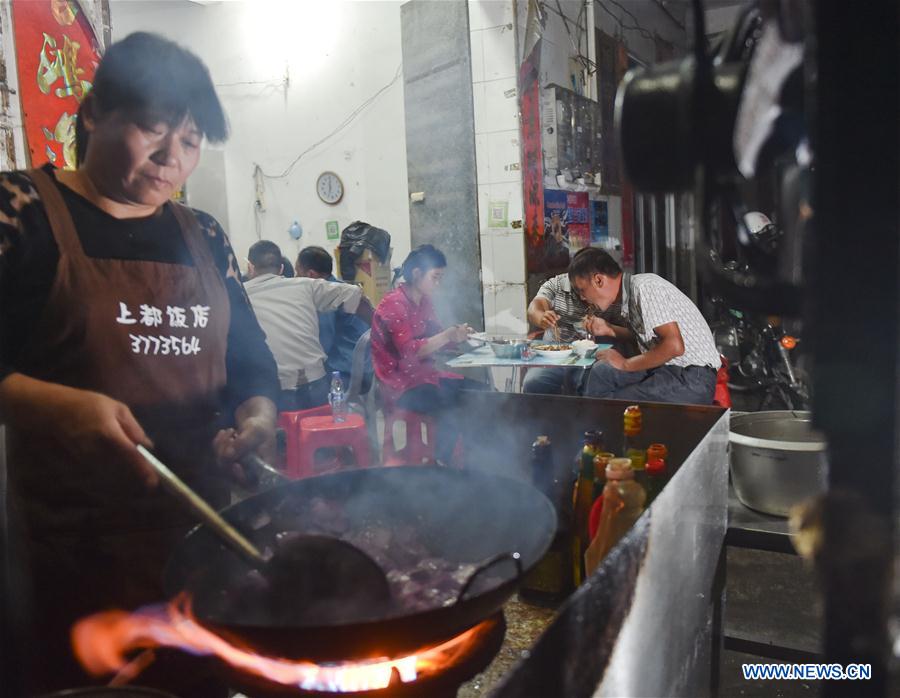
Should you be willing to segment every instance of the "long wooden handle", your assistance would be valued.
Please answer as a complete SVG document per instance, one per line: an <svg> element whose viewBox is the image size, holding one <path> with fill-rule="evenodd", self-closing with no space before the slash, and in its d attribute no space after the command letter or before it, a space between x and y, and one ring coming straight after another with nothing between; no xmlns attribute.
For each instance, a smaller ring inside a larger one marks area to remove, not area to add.
<svg viewBox="0 0 900 698"><path fill-rule="evenodd" d="M136 448L150 464L160 477L164 487L205 523L230 547L250 562L253 566L258 567L265 564L265 560L259 550L239 532L220 516L212 507L148 450L139 444Z"/></svg>

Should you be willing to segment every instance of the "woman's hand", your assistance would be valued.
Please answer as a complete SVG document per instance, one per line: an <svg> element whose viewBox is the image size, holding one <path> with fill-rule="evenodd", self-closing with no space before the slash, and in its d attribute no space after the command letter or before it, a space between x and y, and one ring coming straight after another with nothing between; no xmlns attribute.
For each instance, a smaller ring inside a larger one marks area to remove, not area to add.
<svg viewBox="0 0 900 698"><path fill-rule="evenodd" d="M276 453L275 433L277 409L270 399L262 397L253 397L241 404L235 412L235 428L224 429L218 432L213 441L213 448L219 464L236 472L241 471L238 463L242 457L249 453L255 453L263 460L270 464L275 461Z"/></svg>
<svg viewBox="0 0 900 698"><path fill-rule="evenodd" d="M88 465L109 460L110 456L133 468L136 474L149 486L154 486L159 481L157 475L136 449L137 443L152 449L153 444L135 418L128 406L103 394L33 379L22 374L13 373L0 383L0 411L11 425L52 440L76 463Z"/></svg>
<svg viewBox="0 0 900 698"><path fill-rule="evenodd" d="M556 312L552 310L545 310L540 313L537 319L538 320L537 325L544 330L557 326L560 318Z"/></svg>
<svg viewBox="0 0 900 698"><path fill-rule="evenodd" d="M604 319L594 316L589 316L584 319L583 323L586 330L594 336L615 336L615 332L609 323Z"/></svg>
<svg viewBox="0 0 900 698"><path fill-rule="evenodd" d="M452 326L443 331L448 343L457 343L465 341L474 330L466 324L462 324L458 325Z"/></svg>

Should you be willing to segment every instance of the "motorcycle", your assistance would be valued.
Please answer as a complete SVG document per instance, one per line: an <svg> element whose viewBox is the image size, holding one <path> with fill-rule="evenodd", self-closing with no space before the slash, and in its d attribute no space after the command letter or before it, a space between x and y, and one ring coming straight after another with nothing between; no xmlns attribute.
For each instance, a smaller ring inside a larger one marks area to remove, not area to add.
<svg viewBox="0 0 900 698"><path fill-rule="evenodd" d="M800 339L787 331L781 318L757 315L727 306L721 297L715 297L712 302L718 310L718 318L712 323L716 345L729 364L729 388L734 396L744 393L749 401L758 399L755 410L809 410L811 402L808 377L799 360L795 360L791 353L797 349Z"/></svg>

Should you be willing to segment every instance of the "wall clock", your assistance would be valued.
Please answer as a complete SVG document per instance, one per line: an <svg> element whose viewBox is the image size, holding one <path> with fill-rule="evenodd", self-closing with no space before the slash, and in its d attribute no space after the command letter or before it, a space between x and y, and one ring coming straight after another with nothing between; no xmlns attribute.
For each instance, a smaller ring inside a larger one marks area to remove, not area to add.
<svg viewBox="0 0 900 698"><path fill-rule="evenodd" d="M334 205L341 201L344 193L343 183L336 173L326 171L319 175L316 184L316 190L320 199L327 204Z"/></svg>

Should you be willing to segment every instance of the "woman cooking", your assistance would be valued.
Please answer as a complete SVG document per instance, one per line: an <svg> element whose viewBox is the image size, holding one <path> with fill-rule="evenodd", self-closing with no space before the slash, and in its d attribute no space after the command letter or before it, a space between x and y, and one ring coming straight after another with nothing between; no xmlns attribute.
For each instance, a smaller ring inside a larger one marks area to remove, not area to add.
<svg viewBox="0 0 900 698"><path fill-rule="evenodd" d="M238 267L226 236L213 217L170 202L197 165L203 138L219 143L228 136L225 118L206 67L196 56L158 36L138 32L111 46L98 67L92 89L78 110L79 169L65 172L50 168L0 174L0 417L7 426L10 503L31 588L31 666L26 691L47 690L86 683L69 650L68 629L80 616L114 606L130 610L162 599L161 571L170 549L192 523L159 487L135 447L145 444L215 506L227 505L227 483L222 474L246 452L271 457L274 446L276 366L241 286Z"/></svg>
<svg viewBox="0 0 900 698"><path fill-rule="evenodd" d="M438 416L434 455L440 463L449 464L458 432L454 423L454 413L461 396L460 390L485 390L487 386L459 375L438 370L435 366L435 354L449 345L464 341L473 330L465 324L442 328L437 319L431 297L440 286L447 264L444 254L432 245L426 244L413 248L400 269L405 283L383 297L377 308L372 321L372 355L375 372L382 385L388 410L393 403L406 410Z"/></svg>

